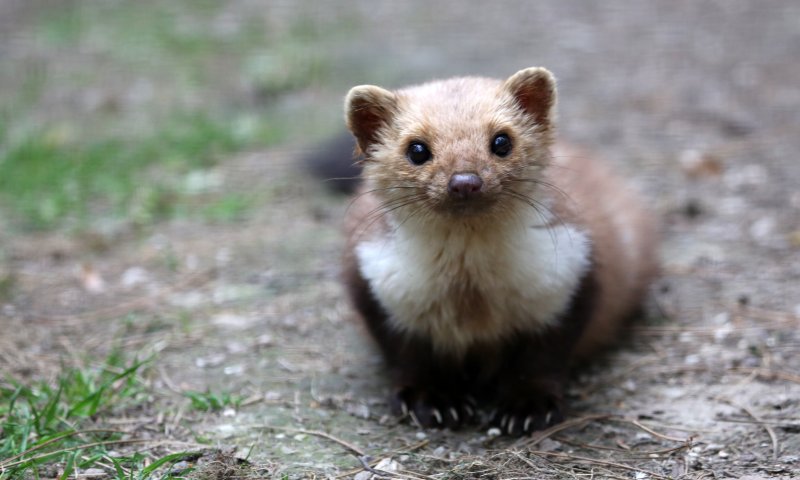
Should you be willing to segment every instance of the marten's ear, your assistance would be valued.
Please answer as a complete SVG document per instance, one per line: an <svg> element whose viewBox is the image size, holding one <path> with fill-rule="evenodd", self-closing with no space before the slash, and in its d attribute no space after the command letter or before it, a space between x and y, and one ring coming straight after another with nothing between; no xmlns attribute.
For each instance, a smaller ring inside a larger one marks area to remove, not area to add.
<svg viewBox="0 0 800 480"><path fill-rule="evenodd" d="M504 88L509 91L523 109L534 118L537 124L548 125L552 122L556 100L556 84L554 76L546 69L539 67L532 67L520 71L508 78L504 84Z"/></svg>
<svg viewBox="0 0 800 480"><path fill-rule="evenodd" d="M396 110L396 96L391 92L376 86L368 85L363 85L352 88L347 95L345 101L345 113L347 125L356 138L360 151L366 153L368 146L375 142L379 130L389 123Z"/></svg>

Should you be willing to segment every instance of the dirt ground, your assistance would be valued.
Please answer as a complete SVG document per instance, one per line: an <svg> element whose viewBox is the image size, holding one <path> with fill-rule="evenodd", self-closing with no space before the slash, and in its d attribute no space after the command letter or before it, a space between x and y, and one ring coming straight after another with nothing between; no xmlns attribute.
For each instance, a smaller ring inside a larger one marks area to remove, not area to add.
<svg viewBox="0 0 800 480"><path fill-rule="evenodd" d="M127 419L149 424L155 438L194 441L201 436L229 456L246 457L254 469L247 475L330 478L795 478L800 476L800 102L800 4L793 1L653 1L454 2L415 0L395 3L353 2L344 7L306 2L232 2L246 11L258 10L267 19L293 15L298 10L359 18L356 40L329 48L376 65L374 77L343 73L338 84L412 81L468 73L502 77L530 65L548 66L559 78L561 135L606 157L643 190L663 223L663 276L654 287L646 318L634 324L620 348L576 372L569 393L571 412L562 428L521 440L494 438L484 429L424 432L389 417L380 359L355 325L337 282L340 220L348 203L297 167L314 146L300 143L234 156L214 169L226 190L269 191L269 200L240 223L211 224L185 219L165 222L146 230L90 234L0 232L6 258L1 267L15 275L13 294L1 298L0 371L19 377L48 374L48 368L102 353L117 345L134 354L158 353L151 382L167 415ZM240 407L209 415L188 411L181 391L230 391L245 398ZM230 468L213 457L202 465L206 476L230 479ZM323 109L335 108L344 90L337 85L320 94Z"/></svg>

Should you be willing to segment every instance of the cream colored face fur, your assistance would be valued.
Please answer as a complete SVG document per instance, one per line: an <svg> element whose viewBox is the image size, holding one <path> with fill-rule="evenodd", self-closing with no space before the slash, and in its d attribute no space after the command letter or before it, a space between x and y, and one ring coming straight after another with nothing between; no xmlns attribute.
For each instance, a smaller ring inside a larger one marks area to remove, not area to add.
<svg viewBox="0 0 800 480"><path fill-rule="evenodd" d="M474 203L474 208L492 216L518 213L520 197L532 197L537 188L533 180L542 179L542 170L549 161L549 147L552 142L552 112L555 102L553 77L543 69L529 69L518 73L505 83L483 78L456 78L393 92L370 86L354 88L348 96L348 124L354 132L365 155L364 174L367 183L389 208L395 207L413 200L414 214L427 217L434 212L441 214L450 210L453 205L447 192L449 180L454 173L476 173L483 181L482 201ZM407 150L412 142L423 142L433 154L431 160L422 165L415 165L408 161ZM509 135L513 147L510 156L500 158L492 153L490 147L493 138L499 134ZM529 90L548 93L544 98L534 98L522 106L520 100L531 97Z"/></svg>
<svg viewBox="0 0 800 480"><path fill-rule="evenodd" d="M393 92L370 86L355 87L347 97L347 121L365 155L364 174L368 196L375 196L380 207L363 226L355 246L360 271L389 315L393 326L400 331L415 332L433 340L437 348L458 354L475 342L493 341L520 330L535 330L550 324L564 311L590 263L589 237L574 225L553 222L549 210L554 192L542 184L550 156L555 88L553 78L545 69L526 69L503 82L479 78L458 78ZM446 188L455 173L476 173L483 181L482 195L469 209L455 208ZM405 155L411 142L425 142L432 154L430 162L414 166ZM513 151L503 159L491 153L491 140L500 133L510 136Z"/></svg>

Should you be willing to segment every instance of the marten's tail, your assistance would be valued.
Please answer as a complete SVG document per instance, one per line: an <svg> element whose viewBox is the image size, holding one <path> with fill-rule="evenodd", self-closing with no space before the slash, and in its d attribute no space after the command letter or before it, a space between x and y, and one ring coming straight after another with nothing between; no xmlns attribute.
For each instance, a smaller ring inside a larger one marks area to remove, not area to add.
<svg viewBox="0 0 800 480"><path fill-rule="evenodd" d="M337 192L349 194L354 192L359 182L361 168L358 163L359 158L354 155L355 147L355 141L351 135L342 133L321 144L303 159L304 166L311 174L323 180L330 189Z"/></svg>

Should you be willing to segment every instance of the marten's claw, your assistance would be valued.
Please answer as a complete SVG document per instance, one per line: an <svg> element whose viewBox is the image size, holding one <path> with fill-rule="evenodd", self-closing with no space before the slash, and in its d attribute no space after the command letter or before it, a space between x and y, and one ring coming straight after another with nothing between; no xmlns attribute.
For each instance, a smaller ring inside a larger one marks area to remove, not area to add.
<svg viewBox="0 0 800 480"><path fill-rule="evenodd" d="M404 387L393 396L391 403L392 409L395 414L412 419L412 423L423 428L447 428L456 429L467 423L472 423L475 419L475 410L468 402L460 403L446 395L412 387Z"/></svg>
<svg viewBox="0 0 800 480"><path fill-rule="evenodd" d="M502 434L510 436L518 436L530 434L530 433L548 428L563 421L563 415L560 408L555 402L549 401L532 401L519 404L513 407L502 409L496 413L491 420L491 424L500 429Z"/></svg>

